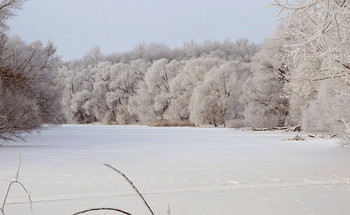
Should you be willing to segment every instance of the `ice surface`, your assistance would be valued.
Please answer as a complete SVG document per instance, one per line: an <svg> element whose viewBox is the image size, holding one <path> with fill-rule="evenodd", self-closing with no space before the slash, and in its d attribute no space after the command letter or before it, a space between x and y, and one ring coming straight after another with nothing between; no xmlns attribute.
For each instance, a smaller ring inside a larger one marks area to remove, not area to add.
<svg viewBox="0 0 350 215"><path fill-rule="evenodd" d="M20 189L14 189L9 198L9 203L6 208L7 214L69 215L84 209L99 207L110 207L119 208L135 214L149 214L145 207L127 183L119 175L102 165L107 163L118 168L128 176L145 196L155 213L165 215L169 204L172 215L283 215L344 215L350 214L350 150L337 145L336 140L310 139L299 142L286 140L296 135L283 132L255 132L218 128L159 128L136 126L65 125L60 127L46 129L37 134L27 135L27 143L9 143L0 149L0 201L3 198L7 184L15 177L18 163L18 152L22 158L20 179L31 192L33 203L33 214ZM105 214L104 212L89 214Z"/></svg>

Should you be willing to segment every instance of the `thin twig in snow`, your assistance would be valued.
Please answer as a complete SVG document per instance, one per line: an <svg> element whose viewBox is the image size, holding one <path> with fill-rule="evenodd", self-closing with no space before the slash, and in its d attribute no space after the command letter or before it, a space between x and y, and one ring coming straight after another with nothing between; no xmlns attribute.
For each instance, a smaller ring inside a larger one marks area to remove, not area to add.
<svg viewBox="0 0 350 215"><path fill-rule="evenodd" d="M133 188L137 193L139 196L143 201L146 206L152 215L155 215L151 208L145 199L139 191L134 185L132 181L123 173L119 170L113 167L108 164L103 164L113 170L122 176Z"/></svg>
<svg viewBox="0 0 350 215"><path fill-rule="evenodd" d="M129 215L133 215L129 213L119 209L109 208L92 208L94 209L83 210L85 211L78 212L72 215L77 215L86 213L96 211L112 211L119 212L123 214Z"/></svg>

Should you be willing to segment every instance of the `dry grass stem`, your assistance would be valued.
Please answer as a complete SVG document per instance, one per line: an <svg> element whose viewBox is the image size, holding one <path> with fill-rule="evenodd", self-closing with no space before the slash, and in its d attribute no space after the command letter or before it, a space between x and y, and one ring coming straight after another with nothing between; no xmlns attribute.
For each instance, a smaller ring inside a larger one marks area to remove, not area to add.
<svg viewBox="0 0 350 215"><path fill-rule="evenodd" d="M19 180L19 176L20 172L21 164L22 163L20 153L19 155L19 163L17 171L15 180L10 182L10 183L7 188L4 199L3 200L0 210L1 214L4 215L5 215L5 209L7 200L11 190L14 185L19 185L24 191L27 194L31 209L31 211L33 211L32 204L32 200L30 194L30 193L27 189Z"/></svg>

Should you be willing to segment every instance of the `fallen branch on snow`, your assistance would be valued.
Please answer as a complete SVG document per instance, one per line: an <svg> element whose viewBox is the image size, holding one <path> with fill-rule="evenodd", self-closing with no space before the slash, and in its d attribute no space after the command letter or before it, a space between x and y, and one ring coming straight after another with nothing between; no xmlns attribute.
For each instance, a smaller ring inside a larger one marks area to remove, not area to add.
<svg viewBox="0 0 350 215"><path fill-rule="evenodd" d="M299 124L293 127L280 127L264 128L257 128L253 127L253 130L256 131L284 131L299 132L301 131L301 125Z"/></svg>

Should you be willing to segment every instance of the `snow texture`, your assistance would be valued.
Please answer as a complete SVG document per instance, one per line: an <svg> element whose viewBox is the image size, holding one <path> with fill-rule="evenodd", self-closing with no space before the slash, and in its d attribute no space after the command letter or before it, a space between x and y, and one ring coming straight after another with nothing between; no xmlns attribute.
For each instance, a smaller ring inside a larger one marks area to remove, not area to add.
<svg viewBox="0 0 350 215"><path fill-rule="evenodd" d="M169 203L172 215L230 215L234 214L277 215L309 215L313 214L322 215L336 214L345 215L350 213L350 150L337 146L337 140L315 139L306 138L306 141L290 141L296 134L281 132L254 132L220 128L160 128L136 126L65 125L60 127L46 129L37 134L25 136L27 143L9 143L0 149L0 201L7 185L15 176L18 163L18 152L22 157L22 166L19 180L24 183L31 192L34 212L32 213L24 195L18 188L12 191L6 210L7 214L67 215L86 209L98 207L112 207L122 209L135 214L147 214L146 208L127 183L119 175L102 165L107 163L123 171L134 183L144 195L156 214L166 214Z"/></svg>

